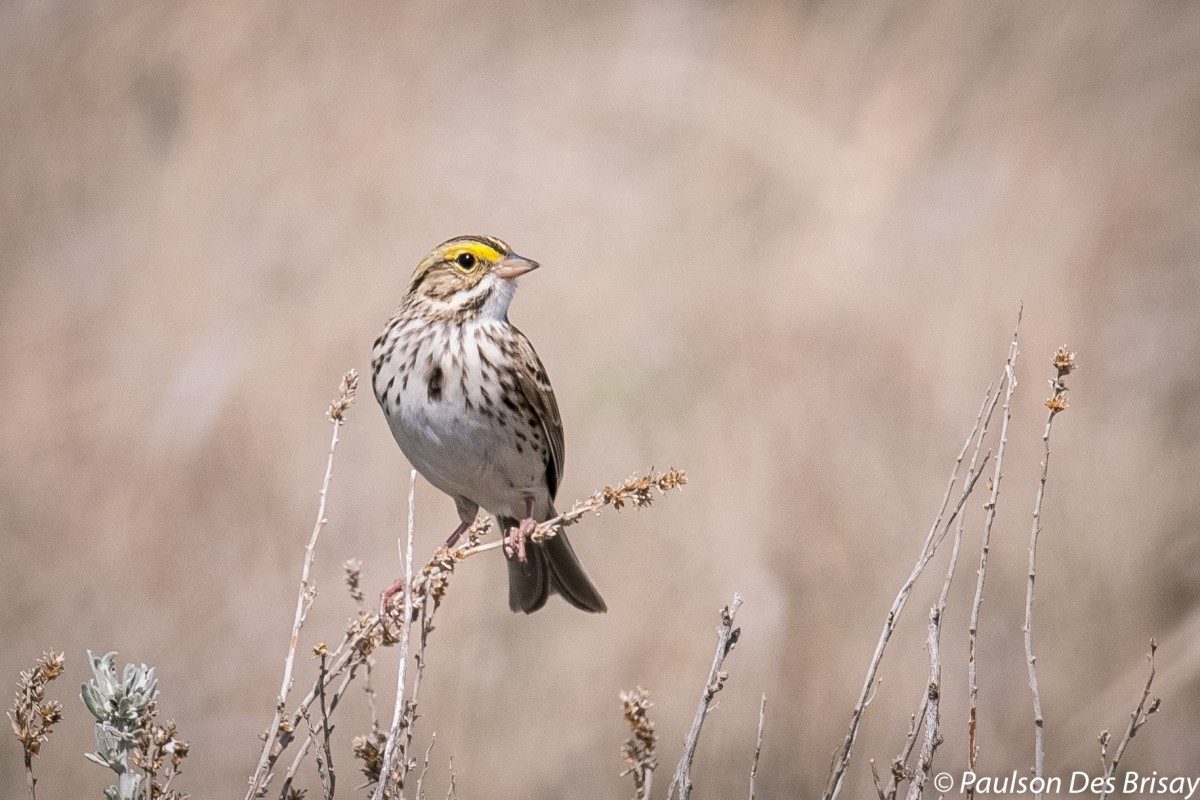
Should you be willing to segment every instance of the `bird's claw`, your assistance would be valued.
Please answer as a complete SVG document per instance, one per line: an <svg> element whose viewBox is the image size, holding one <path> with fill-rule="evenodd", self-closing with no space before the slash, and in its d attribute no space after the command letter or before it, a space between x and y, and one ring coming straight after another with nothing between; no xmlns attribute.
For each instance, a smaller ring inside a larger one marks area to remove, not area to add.
<svg viewBox="0 0 1200 800"><path fill-rule="evenodd" d="M533 518L527 517L520 522L518 526L510 529L504 545L505 554L510 559L515 558L519 562L524 564L527 560L526 542L536 529L537 523Z"/></svg>
<svg viewBox="0 0 1200 800"><path fill-rule="evenodd" d="M387 616L396 596L403 594L405 587L405 582L403 578L397 578L393 583L382 591L380 595L379 613L380 619ZM411 620L415 622L418 617L418 609L414 603L411 614ZM418 594L423 593L423 590L418 590Z"/></svg>

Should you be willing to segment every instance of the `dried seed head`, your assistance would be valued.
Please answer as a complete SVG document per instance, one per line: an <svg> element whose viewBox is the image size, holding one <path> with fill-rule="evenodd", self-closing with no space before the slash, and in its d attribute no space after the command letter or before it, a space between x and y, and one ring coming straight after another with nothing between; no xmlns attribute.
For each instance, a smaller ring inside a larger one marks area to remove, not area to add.
<svg viewBox="0 0 1200 800"><path fill-rule="evenodd" d="M640 797L644 786L646 772L657 767L656 750L657 738L653 723L648 716L648 712L652 705L649 699L649 692L640 686L634 690L621 692L622 710L632 735L622 746L622 754L629 767L624 774L632 774Z"/></svg>
<svg viewBox="0 0 1200 800"><path fill-rule="evenodd" d="M343 377L339 389L339 396L331 403L327 413L328 418L337 425L345 422L345 413L352 405L355 399L358 382L357 370L351 369Z"/></svg>
<svg viewBox="0 0 1200 800"><path fill-rule="evenodd" d="M1071 373L1076 367L1076 353L1070 351L1066 345L1062 345L1055 353L1052 362L1061 377Z"/></svg>
<svg viewBox="0 0 1200 800"><path fill-rule="evenodd" d="M382 768L383 755L386 742L386 735L381 731L374 731L370 734L357 736L352 741L352 751L355 758L362 762L360 768L370 785L378 782Z"/></svg>
<svg viewBox="0 0 1200 800"><path fill-rule="evenodd" d="M32 670L20 672L18 686L12 706L8 712L12 730L29 758L39 755L42 744L49 740L54 725L62 719L62 705L57 701L44 702L47 684L63 674L65 660L62 653L46 652Z"/></svg>
<svg viewBox="0 0 1200 800"><path fill-rule="evenodd" d="M363 562L359 559L350 559L343 563L343 567L345 574L345 581L352 599L359 602L363 601L365 596L361 588L361 573Z"/></svg>
<svg viewBox="0 0 1200 800"><path fill-rule="evenodd" d="M1045 406L1053 413L1058 413L1069 408L1069 405L1066 401L1066 397L1065 392L1060 391L1050 398L1045 401Z"/></svg>
<svg viewBox="0 0 1200 800"><path fill-rule="evenodd" d="M65 655L61 653L48 652L43 654L42 658L39 660L38 665L46 681L52 681L61 675L63 671L65 663Z"/></svg>

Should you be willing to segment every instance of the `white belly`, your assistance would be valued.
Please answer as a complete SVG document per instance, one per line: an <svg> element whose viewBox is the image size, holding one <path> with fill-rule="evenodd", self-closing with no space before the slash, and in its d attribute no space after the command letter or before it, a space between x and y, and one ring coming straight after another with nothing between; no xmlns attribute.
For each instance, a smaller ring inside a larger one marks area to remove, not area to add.
<svg viewBox="0 0 1200 800"><path fill-rule="evenodd" d="M545 465L527 446L522 454L517 451L509 429L498 427L495 419L482 413L478 378L480 367L476 338L468 332L465 336L432 337L422 345L413 358L392 358L376 378L377 394L394 436L409 462L434 486L453 497L467 498L491 513L520 519L526 516L526 495L533 498L535 515L551 507L545 484ZM442 372L441 391L430 393L428 375L437 366ZM469 376L465 391L459 376L464 368Z"/></svg>

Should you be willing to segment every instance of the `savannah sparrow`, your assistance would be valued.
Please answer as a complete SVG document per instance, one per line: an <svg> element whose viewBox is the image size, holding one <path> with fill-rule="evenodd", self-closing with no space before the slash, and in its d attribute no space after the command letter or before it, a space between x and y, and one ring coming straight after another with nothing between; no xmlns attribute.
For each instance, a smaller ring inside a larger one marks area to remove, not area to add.
<svg viewBox="0 0 1200 800"><path fill-rule="evenodd" d="M569 604L590 612L605 612L606 605L584 571L563 532L541 544L525 541L538 522L555 517L554 499L563 473L564 445L560 415L549 379L529 340L506 318L518 278L540 265L517 255L503 241L486 236L464 236L447 241L433 250L418 264L398 312L391 318L373 347L373 388L395 438L408 460L430 483L454 499L461 523L446 542L451 547L474 520L480 506L496 517L508 537L509 605L512 610L532 613L543 606L552 592L559 592Z"/></svg>

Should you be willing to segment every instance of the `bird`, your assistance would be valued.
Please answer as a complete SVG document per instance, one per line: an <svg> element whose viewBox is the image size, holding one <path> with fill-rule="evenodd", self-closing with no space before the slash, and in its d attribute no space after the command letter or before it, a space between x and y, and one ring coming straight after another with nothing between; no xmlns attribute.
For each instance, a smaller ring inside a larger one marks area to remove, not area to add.
<svg viewBox="0 0 1200 800"><path fill-rule="evenodd" d="M539 263L516 254L506 242L490 236L470 235L453 238L437 246L418 263L398 309L375 341L372 353L372 387L395 439L408 461L429 483L454 500L460 524L445 541L452 548L482 509L496 517L505 538L510 610L530 614L542 608L555 592L573 606L593 614L606 612L606 604L581 565L564 532L536 543L529 538L539 523L558 516L554 506L564 469L564 433L557 402L547 372L528 338L507 319L519 278L540 267Z"/></svg>

